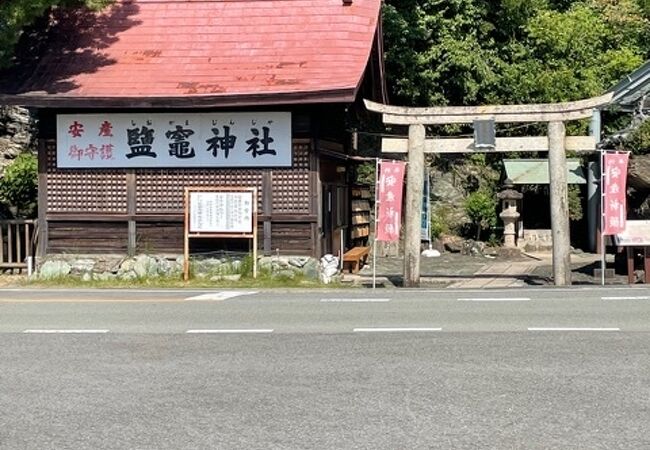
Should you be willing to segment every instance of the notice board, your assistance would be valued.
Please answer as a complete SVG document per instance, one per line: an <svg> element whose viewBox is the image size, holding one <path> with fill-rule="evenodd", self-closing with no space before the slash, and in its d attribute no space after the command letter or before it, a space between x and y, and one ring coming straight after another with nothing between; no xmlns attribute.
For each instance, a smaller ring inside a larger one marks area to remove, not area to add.
<svg viewBox="0 0 650 450"><path fill-rule="evenodd" d="M254 192L250 191L237 192L223 191L215 192L189 191L189 233L248 234L253 234Z"/></svg>
<svg viewBox="0 0 650 450"><path fill-rule="evenodd" d="M240 238L252 240L253 265L253 277L257 276L257 188L239 187L186 187L185 192L185 221L184 244L184 280L189 280L189 239L194 238Z"/></svg>

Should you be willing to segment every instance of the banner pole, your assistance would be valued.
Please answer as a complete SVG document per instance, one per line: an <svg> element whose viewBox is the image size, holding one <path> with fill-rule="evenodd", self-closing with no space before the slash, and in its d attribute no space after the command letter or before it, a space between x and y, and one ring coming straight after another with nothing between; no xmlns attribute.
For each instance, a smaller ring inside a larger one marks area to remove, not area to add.
<svg viewBox="0 0 650 450"><path fill-rule="evenodd" d="M183 250L184 254L183 265L183 279L185 282L189 281L189 274L190 270L189 257L189 214L190 202L189 204L190 196L189 189L186 187L184 190L184 237Z"/></svg>
<svg viewBox="0 0 650 450"><path fill-rule="evenodd" d="M377 202L378 204L377 196L379 185L379 159L375 158L376 165L375 166L375 194L374 217L374 225L373 248L373 280L372 287L373 285L373 290L376 289L376 271L377 235L377 226L378 218L377 214L378 208Z"/></svg>
<svg viewBox="0 0 650 450"><path fill-rule="evenodd" d="M600 236L601 258L601 286L605 286L606 255L605 238L604 232L605 228L605 214L604 207L605 185L605 179L604 154L604 150L601 148L600 155L600 174L601 172L600 185L601 192L600 201Z"/></svg>

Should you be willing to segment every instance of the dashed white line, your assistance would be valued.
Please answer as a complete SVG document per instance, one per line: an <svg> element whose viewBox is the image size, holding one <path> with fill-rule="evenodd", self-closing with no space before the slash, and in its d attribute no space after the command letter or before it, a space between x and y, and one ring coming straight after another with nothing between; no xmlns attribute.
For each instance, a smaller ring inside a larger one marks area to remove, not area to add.
<svg viewBox="0 0 650 450"><path fill-rule="evenodd" d="M614 296L612 297L601 297L601 299L606 301L613 300L649 300L650 296Z"/></svg>
<svg viewBox="0 0 650 450"><path fill-rule="evenodd" d="M519 301L530 301L530 298L520 297L514 297L510 298L506 297L502 298L487 298L478 297L474 298L458 298L457 301L480 302L496 302Z"/></svg>
<svg viewBox="0 0 650 450"><path fill-rule="evenodd" d="M583 327L530 327L527 331L620 331L620 328L605 328Z"/></svg>
<svg viewBox="0 0 650 450"><path fill-rule="evenodd" d="M275 331L272 329L191 329L186 331L187 334L265 334L272 333Z"/></svg>
<svg viewBox="0 0 650 450"><path fill-rule="evenodd" d="M389 298L324 298L319 301L325 303L382 303L389 302L392 300Z"/></svg>
<svg viewBox="0 0 650 450"><path fill-rule="evenodd" d="M241 296L252 295L257 294L259 291L219 291L221 292L216 292L199 295L191 297L185 298L186 301L222 301Z"/></svg>
<svg viewBox="0 0 650 450"><path fill-rule="evenodd" d="M23 333L42 334L96 334L100 334L107 333L110 331L107 329L27 329L23 331Z"/></svg>
<svg viewBox="0 0 650 450"><path fill-rule="evenodd" d="M352 332L413 332L430 332L441 331L443 328L420 328L422 327L414 328L408 328L402 327L400 328L354 328Z"/></svg>

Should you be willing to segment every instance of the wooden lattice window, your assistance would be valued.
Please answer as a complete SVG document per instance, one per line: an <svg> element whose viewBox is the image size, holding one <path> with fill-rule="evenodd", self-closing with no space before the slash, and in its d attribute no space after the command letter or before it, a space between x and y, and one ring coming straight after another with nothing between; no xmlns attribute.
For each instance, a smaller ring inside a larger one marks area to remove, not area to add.
<svg viewBox="0 0 650 450"><path fill-rule="evenodd" d="M290 169L274 169L272 174L273 194L273 213L289 214L296 213L306 214L311 211L310 205L311 201L310 184L310 147L308 143L294 143L293 148L293 167Z"/></svg>
<svg viewBox="0 0 650 450"><path fill-rule="evenodd" d="M46 149L47 161L46 169L48 188L47 196L49 212L60 213L81 213L127 214L127 171L123 169L57 169L56 164L56 150L54 142L49 142ZM258 189L258 211L262 212L263 169L135 169L136 214L183 214L184 186L233 186L254 187ZM310 147L308 142L298 142L293 144L293 167L284 169L271 169L272 187L273 193L272 204L273 214L307 214L311 212L310 173Z"/></svg>
<svg viewBox="0 0 650 450"><path fill-rule="evenodd" d="M80 212L89 213L106 213L125 214L127 210L126 176L124 170L58 169L56 163L56 147L54 142L48 142L46 148L47 203L49 212L64 213Z"/></svg>
<svg viewBox="0 0 650 450"><path fill-rule="evenodd" d="M184 208L184 188L194 186L233 186L256 187L261 193L262 183L262 174L260 170L188 169L165 169L159 170L143 169L136 171L136 210L137 214L146 213L182 213ZM261 209L261 195L258 195L258 209Z"/></svg>

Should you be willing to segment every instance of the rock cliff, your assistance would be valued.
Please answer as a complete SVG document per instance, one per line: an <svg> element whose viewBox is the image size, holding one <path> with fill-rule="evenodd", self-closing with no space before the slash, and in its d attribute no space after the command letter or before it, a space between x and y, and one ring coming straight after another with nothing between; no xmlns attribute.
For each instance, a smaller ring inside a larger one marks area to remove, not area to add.
<svg viewBox="0 0 650 450"><path fill-rule="evenodd" d="M5 167L20 153L34 148L35 134L35 121L33 117L27 109L13 106L0 106L0 176Z"/></svg>

